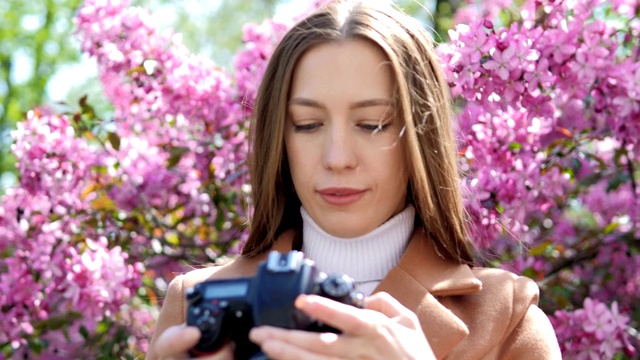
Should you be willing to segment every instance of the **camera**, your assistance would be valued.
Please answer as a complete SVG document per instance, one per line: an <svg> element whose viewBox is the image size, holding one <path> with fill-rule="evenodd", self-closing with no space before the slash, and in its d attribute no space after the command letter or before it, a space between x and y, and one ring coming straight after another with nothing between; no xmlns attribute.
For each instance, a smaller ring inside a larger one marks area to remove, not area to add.
<svg viewBox="0 0 640 360"><path fill-rule="evenodd" d="M294 307L294 299L301 294L316 294L346 304L361 308L365 307L363 294L356 292L353 280L346 275L328 275L317 268L313 261L305 258L303 252L295 251L284 253L271 250L266 260L260 263L255 277L204 281L187 290L186 297L188 303L187 316L187 325L199 327L202 335L200 341L190 352L194 357L214 352L232 340L235 344L235 359L266 359L261 353L259 347L248 339L249 330L255 326L268 325L284 328L320 332L330 332L339 333L338 330L311 318Z"/></svg>

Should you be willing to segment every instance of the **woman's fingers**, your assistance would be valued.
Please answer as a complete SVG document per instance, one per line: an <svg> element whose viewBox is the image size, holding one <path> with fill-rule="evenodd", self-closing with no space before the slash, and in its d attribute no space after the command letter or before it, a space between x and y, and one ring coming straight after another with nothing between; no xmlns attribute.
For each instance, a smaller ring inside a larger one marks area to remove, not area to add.
<svg viewBox="0 0 640 360"><path fill-rule="evenodd" d="M321 360L336 359L332 357L306 349L285 341L278 340L272 339L274 340L268 340L264 342L261 348L264 354L268 356L270 359L285 360Z"/></svg>
<svg viewBox="0 0 640 360"><path fill-rule="evenodd" d="M378 359L401 358L433 358L431 350L422 332L416 316L388 294L383 293L372 296L367 302L364 310L319 296L309 295L301 295L296 300L295 306L308 315L326 324L341 330L343 334L309 332L301 330L291 330L265 326L252 329L249 335L251 340L260 346L264 353L271 358L280 360L297 359L336 359L363 358Z"/></svg>
<svg viewBox="0 0 640 360"><path fill-rule="evenodd" d="M365 308L371 309L382 313L391 318L401 315L404 315L402 309L406 309L398 301L386 292L379 292L365 298Z"/></svg>
<svg viewBox="0 0 640 360"><path fill-rule="evenodd" d="M194 327L183 325L168 327L160 336L155 343L155 352L159 355L161 359L184 359L187 351L195 346L198 342L201 335L199 330Z"/></svg>
<svg viewBox="0 0 640 360"><path fill-rule="evenodd" d="M368 331L371 323L375 322L376 318L380 320L384 315L378 312L372 310L356 308L350 305L342 304L324 297L313 295L299 295L295 302L295 306L309 316L337 329L341 330L343 333L352 334L356 334Z"/></svg>
<svg viewBox="0 0 640 360"><path fill-rule="evenodd" d="M181 360L189 358L188 351L194 347L200 339L201 335L200 330L192 326L188 326L182 325L174 326L170 327L163 332L157 340L155 344L155 352L161 360ZM206 360L233 360L233 345L227 344L217 352L197 359Z"/></svg>
<svg viewBox="0 0 640 360"><path fill-rule="evenodd" d="M261 326L251 330L249 334L250 340L257 344L262 346L269 343L285 341L292 344L296 344L298 347L308 349L312 351L320 352L324 351L328 347L335 347L339 340L338 335L333 333L320 333L297 330L289 330L268 326Z"/></svg>
<svg viewBox="0 0 640 360"><path fill-rule="evenodd" d="M267 326L262 326L257 328L252 329L249 335L252 341L261 346L262 351L270 358L279 360L298 359L329 359L370 358L367 354L367 343L365 338L331 333L321 333L298 330L290 330Z"/></svg>
<svg viewBox="0 0 640 360"><path fill-rule="evenodd" d="M395 320L400 324L412 329L416 329L420 328L418 320L414 313L403 305L389 294L385 292L381 292L373 294L369 297L365 298L365 307L368 309L374 310L383 314L390 318Z"/></svg>

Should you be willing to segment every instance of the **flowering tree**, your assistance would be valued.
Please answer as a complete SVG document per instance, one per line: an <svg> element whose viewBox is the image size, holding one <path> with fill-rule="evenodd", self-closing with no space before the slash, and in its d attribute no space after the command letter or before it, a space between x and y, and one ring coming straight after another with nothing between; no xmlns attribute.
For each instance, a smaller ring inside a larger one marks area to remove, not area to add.
<svg viewBox="0 0 640 360"><path fill-rule="evenodd" d="M543 307L552 316L565 356L611 358L617 353L635 354L630 335L638 333L629 327L630 316L636 325L639 318L640 278L640 190L637 183L639 179L640 97L639 7L635 1L586 1L529 1L517 8L504 1L484 1L481 7L468 7L457 13L459 25L449 33L452 41L439 47L454 96L461 100L460 125L462 130L461 151L467 176L465 182L469 191L468 206L477 226L477 244L487 254L499 254L492 262L525 274L539 281L544 290Z"/></svg>
<svg viewBox="0 0 640 360"><path fill-rule="evenodd" d="M188 270L183 264L200 265L237 252L246 235L245 223L251 207L245 162L247 121L265 64L277 42L296 18L271 20L244 28L244 49L237 54L232 76L207 59L192 55L172 33L158 33L150 24L148 13L124 0L86 0L75 19L84 52L96 58L105 92L115 109L113 119L99 119L85 97L65 114L34 108L12 134L21 186L7 192L0 206L0 323L0 356L37 355L43 358L134 358L146 352L163 289L174 273ZM437 47L459 111L460 149L468 211L474 223L474 240L486 265L507 267L537 280L543 291L542 308L549 314L567 358L631 357L636 353L640 295L639 210L640 60L638 7L634 2L593 0L527 1L518 7L502 1L485 1L459 9L450 41Z"/></svg>

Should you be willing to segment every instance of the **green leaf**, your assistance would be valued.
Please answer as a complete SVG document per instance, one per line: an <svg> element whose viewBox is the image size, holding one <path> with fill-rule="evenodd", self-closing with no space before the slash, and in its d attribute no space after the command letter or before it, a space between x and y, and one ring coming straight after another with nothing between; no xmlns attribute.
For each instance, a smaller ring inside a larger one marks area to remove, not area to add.
<svg viewBox="0 0 640 360"><path fill-rule="evenodd" d="M539 272L531 268L528 268L523 270L522 274L527 277L536 281L542 280L541 278L542 274Z"/></svg>
<svg viewBox="0 0 640 360"><path fill-rule="evenodd" d="M102 165L94 165L92 168L93 171L98 174L104 174L102 175L108 174L108 169L106 166Z"/></svg>
<svg viewBox="0 0 640 360"><path fill-rule="evenodd" d="M168 243L176 246L179 245L180 241L179 236L174 232L167 232L165 235L165 239Z"/></svg>
<svg viewBox="0 0 640 360"><path fill-rule="evenodd" d="M75 320L82 318L82 314L75 312L66 313L68 314L52 317L38 323L34 323L34 328L40 331L47 330L57 330L61 329L71 323Z"/></svg>
<svg viewBox="0 0 640 360"><path fill-rule="evenodd" d="M511 142L509 145L508 149L511 151L518 151L522 149L522 144L521 144L517 142Z"/></svg>
<svg viewBox="0 0 640 360"><path fill-rule="evenodd" d="M568 168L563 169L563 173L567 175L573 180L575 179L575 172L573 168L570 167Z"/></svg>
<svg viewBox="0 0 640 360"><path fill-rule="evenodd" d="M613 223L610 223L604 228L603 233L605 234L609 234L611 233L619 227L619 224L615 222L611 222Z"/></svg>
<svg viewBox="0 0 640 360"><path fill-rule="evenodd" d="M112 211L116 210L117 208L114 201L105 193L103 193L91 202L91 209L95 210L99 210Z"/></svg>
<svg viewBox="0 0 640 360"><path fill-rule="evenodd" d="M628 172L619 172L614 175L608 182L608 186L606 191L609 192L616 190L623 184L629 181L630 181L631 178Z"/></svg>
<svg viewBox="0 0 640 360"><path fill-rule="evenodd" d="M116 133L112 132L108 132L108 138L109 142L113 148L114 150L118 151L120 147L120 138Z"/></svg>
<svg viewBox="0 0 640 360"><path fill-rule="evenodd" d="M529 254L532 256L541 256L547 253L550 245L549 242L544 241L546 242L544 242L533 247L529 250Z"/></svg>
<svg viewBox="0 0 640 360"><path fill-rule="evenodd" d="M99 334L104 334L108 332L110 327L109 324L108 324L104 322L104 321L97 324L97 329L96 333Z"/></svg>
<svg viewBox="0 0 640 360"><path fill-rule="evenodd" d="M41 354L43 350L47 347L47 343L44 341L40 339L30 339L28 342L28 346L30 350L31 350L36 354Z"/></svg>
<svg viewBox="0 0 640 360"><path fill-rule="evenodd" d="M7 343L1 344L0 345L0 354L11 354L13 351L13 349L10 342Z"/></svg>
<svg viewBox="0 0 640 360"><path fill-rule="evenodd" d="M168 150L168 151L170 155L167 161L167 168L171 168L175 167L185 153L189 152L189 148L185 147L174 147Z"/></svg>
<svg viewBox="0 0 640 360"><path fill-rule="evenodd" d="M509 27L509 26L511 23L512 22L510 14L508 10L501 10L498 17L499 17L501 24L505 27Z"/></svg>
<svg viewBox="0 0 640 360"><path fill-rule="evenodd" d="M582 162L580 161L576 158L571 158L570 163L571 168L573 169L574 173L578 173L582 167Z"/></svg>
<svg viewBox="0 0 640 360"><path fill-rule="evenodd" d="M222 230L225 220L224 212L222 211L218 211L216 217L216 219L214 223L217 230Z"/></svg>
<svg viewBox="0 0 640 360"><path fill-rule="evenodd" d="M601 175L598 173L594 173L587 176L580 181L580 185L586 187L592 186L593 185L597 183L601 180Z"/></svg>
<svg viewBox="0 0 640 360"><path fill-rule="evenodd" d="M96 114L94 108L88 103L87 98L88 100L88 95L85 95L80 98L79 103L82 115L84 115L87 119L92 120L96 118Z"/></svg>
<svg viewBox="0 0 640 360"><path fill-rule="evenodd" d="M85 326L81 326L79 330L80 333L85 340L88 340L90 335L86 327Z"/></svg>

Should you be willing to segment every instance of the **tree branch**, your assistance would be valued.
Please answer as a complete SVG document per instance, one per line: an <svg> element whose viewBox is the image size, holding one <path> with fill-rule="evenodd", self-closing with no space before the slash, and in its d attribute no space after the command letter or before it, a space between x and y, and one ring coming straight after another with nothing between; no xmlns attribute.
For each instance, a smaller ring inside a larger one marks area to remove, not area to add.
<svg viewBox="0 0 640 360"><path fill-rule="evenodd" d="M574 257L566 258L559 262L554 265L550 271L545 274L545 279L555 276L558 273L563 269L572 267L584 261L591 260L597 256L598 252L598 246L591 246L583 252L578 252Z"/></svg>

